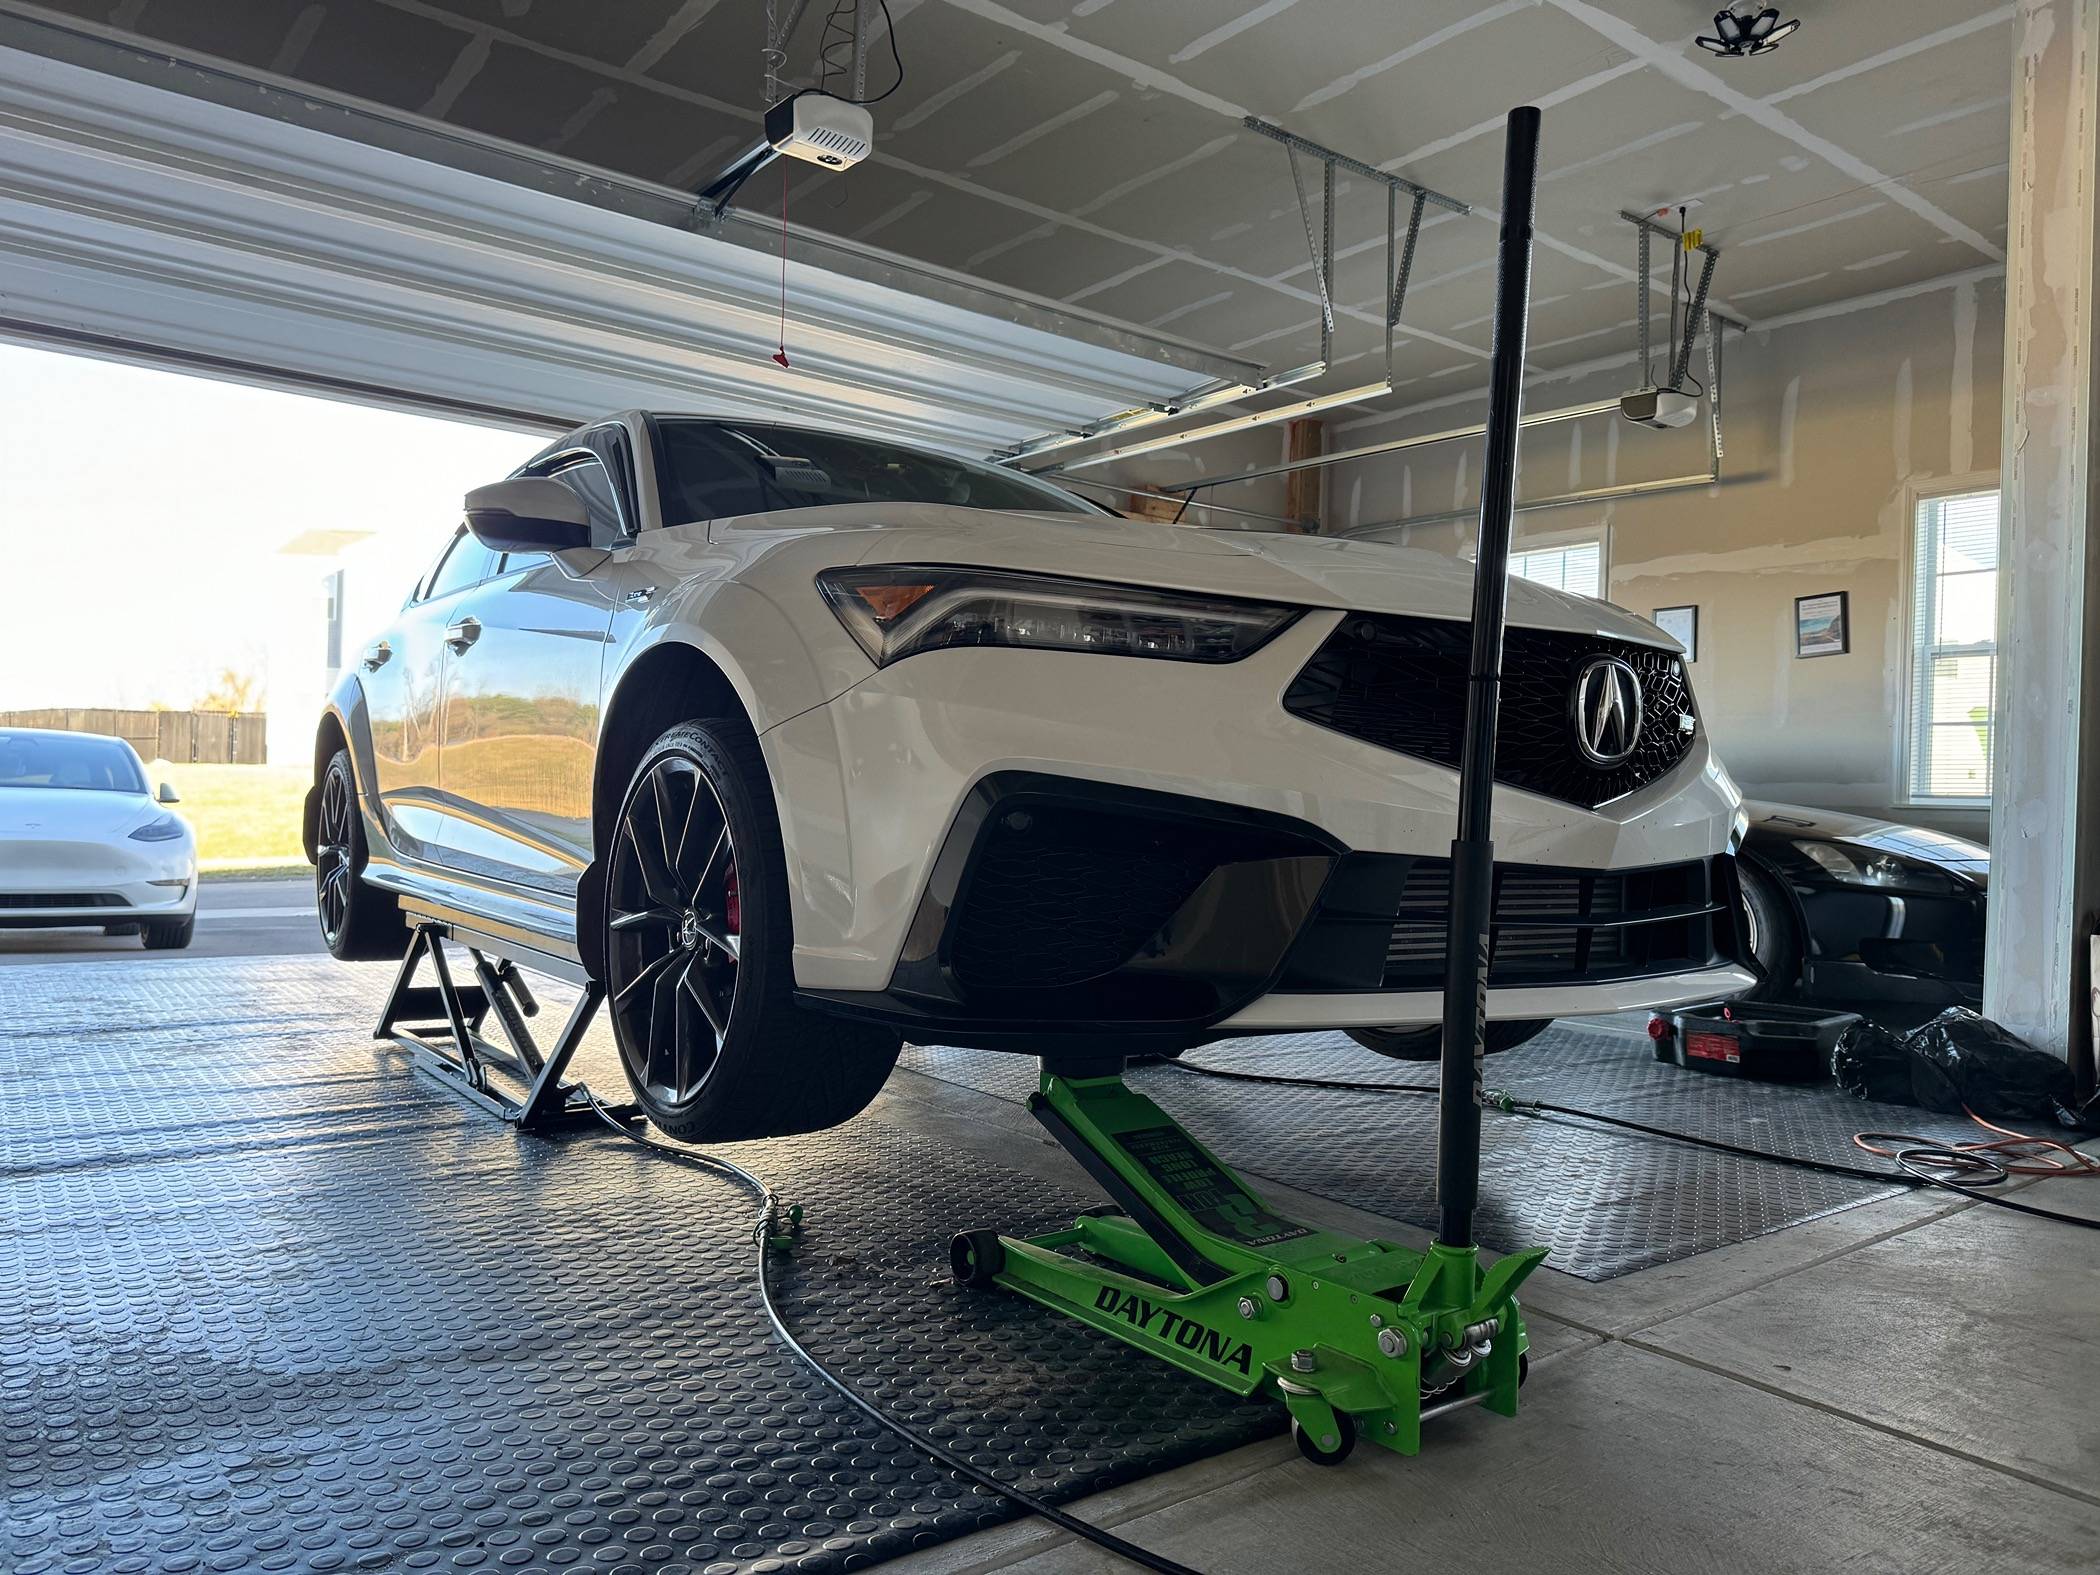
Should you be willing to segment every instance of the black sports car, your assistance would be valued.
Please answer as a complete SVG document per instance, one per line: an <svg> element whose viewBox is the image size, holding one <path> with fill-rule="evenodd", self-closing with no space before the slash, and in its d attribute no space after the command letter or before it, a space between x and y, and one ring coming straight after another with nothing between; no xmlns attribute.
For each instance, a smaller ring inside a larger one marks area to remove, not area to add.
<svg viewBox="0 0 2100 1575"><path fill-rule="evenodd" d="M1767 977L1749 993L1753 998L1814 1001L1893 1016L1927 1015L1947 1005L1981 1006L1989 850L1962 838L1924 828L1796 806L1750 802L1743 807L1751 820L1738 863L1752 952Z"/></svg>

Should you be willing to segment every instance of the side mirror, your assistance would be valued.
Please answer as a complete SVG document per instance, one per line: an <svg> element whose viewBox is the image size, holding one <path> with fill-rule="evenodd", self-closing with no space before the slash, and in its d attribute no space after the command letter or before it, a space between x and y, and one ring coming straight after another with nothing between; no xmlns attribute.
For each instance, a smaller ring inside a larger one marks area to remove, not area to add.
<svg viewBox="0 0 2100 1575"><path fill-rule="evenodd" d="M162 805L172 805L180 802L180 796L171 784L164 781L159 784L155 800Z"/></svg>
<svg viewBox="0 0 2100 1575"><path fill-rule="evenodd" d="M527 477L476 487L465 496L467 527L481 544L495 551L550 552L591 545L591 526L582 500L568 488L553 479Z"/></svg>

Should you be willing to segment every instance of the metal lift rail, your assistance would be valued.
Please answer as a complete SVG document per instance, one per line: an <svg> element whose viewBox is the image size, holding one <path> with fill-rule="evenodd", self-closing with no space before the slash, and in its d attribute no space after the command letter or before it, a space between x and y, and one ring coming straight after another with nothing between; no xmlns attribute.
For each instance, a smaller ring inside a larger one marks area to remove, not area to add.
<svg viewBox="0 0 2100 1575"><path fill-rule="evenodd" d="M566 1069L604 998L604 988L574 960L534 945L531 937L504 931L417 898L403 897L400 908L412 936L373 1034L376 1039L393 1039L413 1056L417 1070L460 1099L524 1131L542 1132L600 1116L582 1086L564 1081ZM551 1048L543 1053L526 1023L540 1010L520 971L521 965L580 986L581 993ZM443 945L448 940L466 950L474 982L456 983ZM512 1097L491 1077L492 1070L524 1083L523 1097ZM500 1026L506 1043L493 1042L481 1032L492 1016ZM624 1121L638 1114L635 1105L607 1106L607 1112ZM419 964L428 961L433 983L414 983Z"/></svg>

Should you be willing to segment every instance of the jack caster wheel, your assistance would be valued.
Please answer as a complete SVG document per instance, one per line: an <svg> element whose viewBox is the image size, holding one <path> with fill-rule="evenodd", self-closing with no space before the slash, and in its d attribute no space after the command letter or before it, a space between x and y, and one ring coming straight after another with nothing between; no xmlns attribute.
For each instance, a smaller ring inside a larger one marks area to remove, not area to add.
<svg viewBox="0 0 2100 1575"><path fill-rule="evenodd" d="M987 1288L994 1285L996 1275L1004 1268L1005 1256L1004 1248L997 1232L983 1228L959 1233L951 1240L951 1266L956 1283L973 1288Z"/></svg>
<svg viewBox="0 0 2100 1575"><path fill-rule="evenodd" d="M1356 1443L1356 1431L1350 1416L1337 1410L1335 1416L1335 1432L1317 1438L1295 1417L1292 1421L1293 1439L1302 1455L1311 1463L1322 1466L1337 1466L1349 1457Z"/></svg>

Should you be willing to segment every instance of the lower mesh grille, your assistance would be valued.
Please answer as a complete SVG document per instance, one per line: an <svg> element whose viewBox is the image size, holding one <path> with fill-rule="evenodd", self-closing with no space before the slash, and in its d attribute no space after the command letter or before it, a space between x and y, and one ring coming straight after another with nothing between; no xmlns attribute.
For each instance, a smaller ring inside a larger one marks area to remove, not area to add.
<svg viewBox="0 0 2100 1575"><path fill-rule="evenodd" d="M1492 913L1490 984L1501 986L1574 982L1701 968L1715 960L1713 917L1723 909L1708 861L1701 860L1634 871L1602 872L1498 864ZM1383 989L1439 989L1444 979L1452 868L1446 859L1421 858L1409 869L1386 951Z"/></svg>
<svg viewBox="0 0 2100 1575"><path fill-rule="evenodd" d="M64 908L122 908L131 905L121 894L108 893L50 892L0 893L0 910L18 910Z"/></svg>

